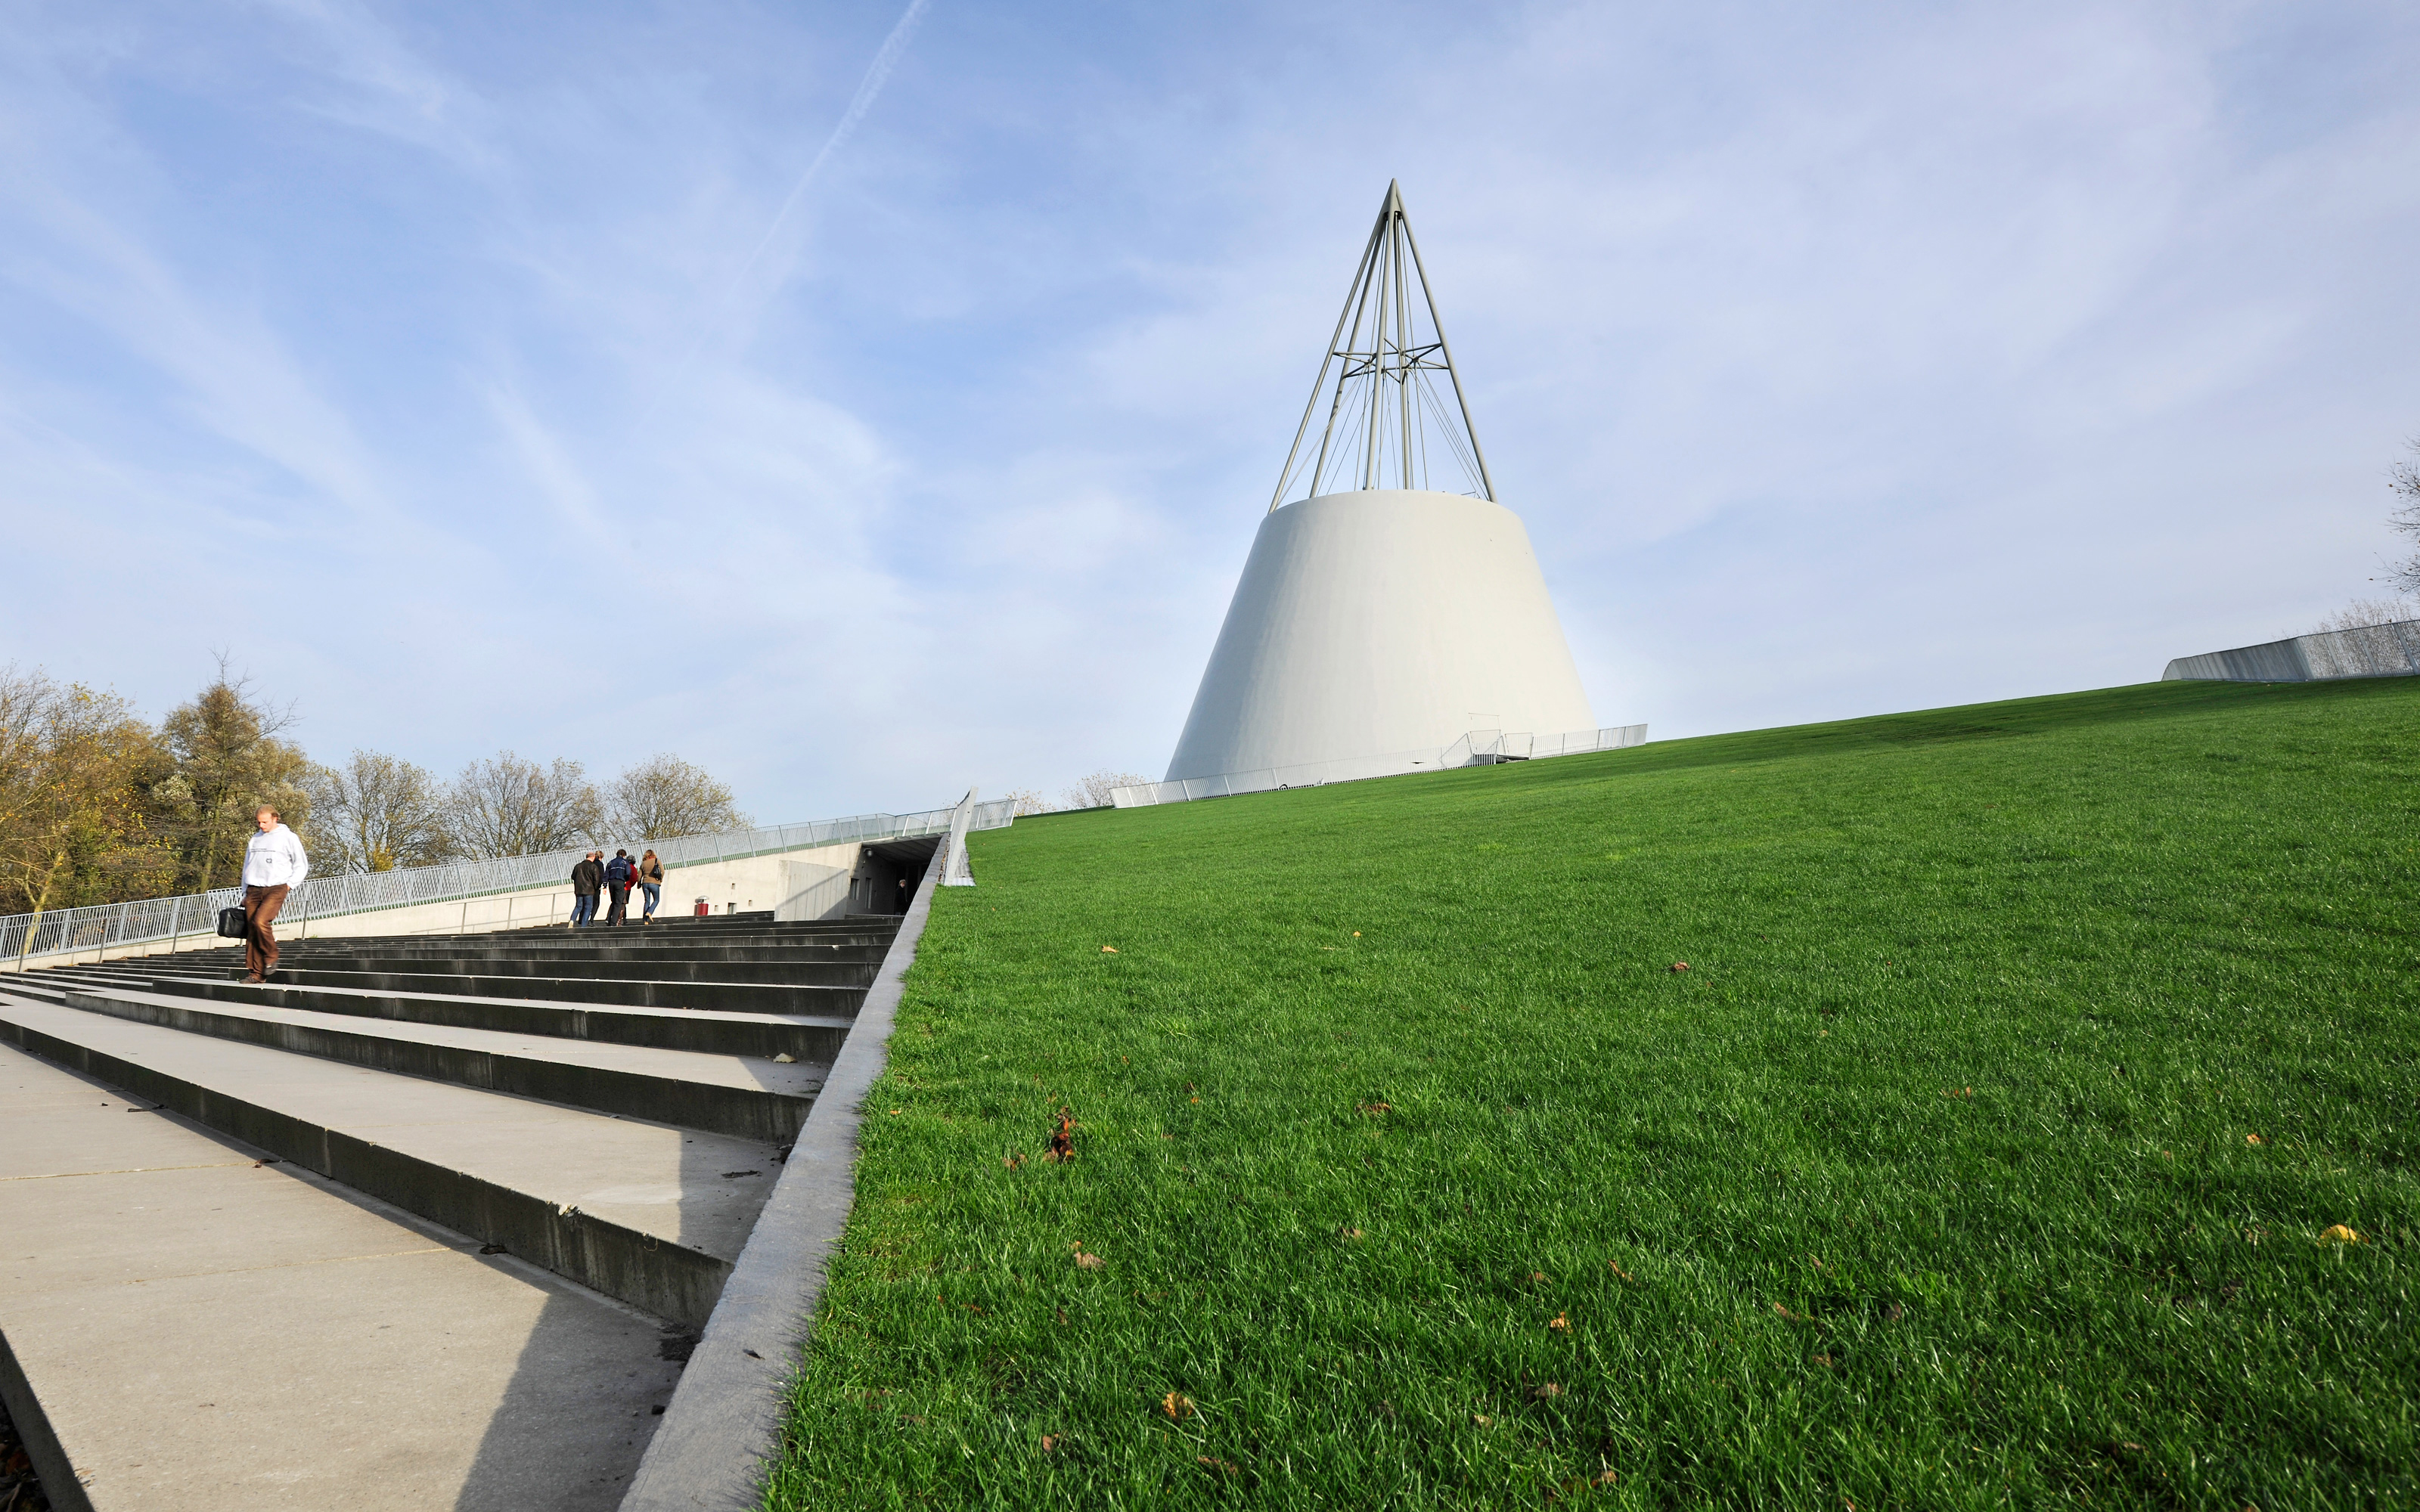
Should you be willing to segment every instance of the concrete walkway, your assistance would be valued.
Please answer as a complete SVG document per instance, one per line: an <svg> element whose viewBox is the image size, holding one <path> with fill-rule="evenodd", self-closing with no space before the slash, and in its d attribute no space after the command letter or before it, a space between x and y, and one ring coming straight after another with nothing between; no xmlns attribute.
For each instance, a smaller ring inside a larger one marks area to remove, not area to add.
<svg viewBox="0 0 2420 1512"><path fill-rule="evenodd" d="M0 983L0 1390L61 1508L603 1508L616 1505L841 1048L895 924L888 919L800 925L729 917L637 931L536 931L467 940L314 940L290 947L271 985L245 986L231 952L34 971Z"/></svg>
<svg viewBox="0 0 2420 1512"><path fill-rule="evenodd" d="M679 1375L661 1321L371 1200L165 1113L134 1111L116 1090L0 1045L0 1318L14 1371L37 1389L41 1414L94 1507L184 1512L250 1512L261 1508L428 1509L598 1509L615 1506ZM75 1494L45 1473L56 1505Z"/></svg>

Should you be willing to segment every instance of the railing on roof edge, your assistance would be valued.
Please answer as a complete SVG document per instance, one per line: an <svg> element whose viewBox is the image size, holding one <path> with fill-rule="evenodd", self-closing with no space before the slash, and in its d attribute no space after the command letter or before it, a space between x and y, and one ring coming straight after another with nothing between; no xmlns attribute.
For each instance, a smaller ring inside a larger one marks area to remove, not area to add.
<svg viewBox="0 0 2420 1512"><path fill-rule="evenodd" d="M1469 732L1443 749L1424 749L1138 784L1111 790L1112 804L1121 809L1439 771L1515 760L1534 760L1622 748L1645 743L1647 724L1544 734L1490 730Z"/></svg>
<svg viewBox="0 0 2420 1512"><path fill-rule="evenodd" d="M566 883L570 867L590 846L513 857L465 861L377 872L309 876L288 896L280 924L458 900ZM38 957L211 934L218 910L240 900L240 887L224 887L202 893L0 917L0 969L12 969ZM958 806L902 815L877 814L642 842L669 869L840 843L947 835ZM974 805L970 829L1003 828L1014 821L1014 802L1001 800Z"/></svg>

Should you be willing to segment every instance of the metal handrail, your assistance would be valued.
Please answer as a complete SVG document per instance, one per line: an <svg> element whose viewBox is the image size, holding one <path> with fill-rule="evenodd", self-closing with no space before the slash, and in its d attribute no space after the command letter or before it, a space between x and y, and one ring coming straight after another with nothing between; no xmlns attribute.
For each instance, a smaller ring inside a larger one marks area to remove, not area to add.
<svg viewBox="0 0 2420 1512"><path fill-rule="evenodd" d="M1628 748L1645 742L1646 724L1546 734L1485 730L1470 732L1442 749L1430 748L1138 784L1111 789L1112 805L1121 809L1446 770L1509 760L1532 760Z"/></svg>
<svg viewBox="0 0 2420 1512"><path fill-rule="evenodd" d="M280 925L564 884L574 862L589 849L614 849L616 841L600 841L587 846L520 856L455 862L425 867L309 877L288 895ZM15 969L36 958L213 933L217 910L240 902L241 887L224 887L201 893L0 917L0 970ZM667 869L843 843L947 835L957 807L902 815L879 814L620 844L652 846ZM1003 828L1014 821L1014 802L1001 800L974 806L970 828Z"/></svg>

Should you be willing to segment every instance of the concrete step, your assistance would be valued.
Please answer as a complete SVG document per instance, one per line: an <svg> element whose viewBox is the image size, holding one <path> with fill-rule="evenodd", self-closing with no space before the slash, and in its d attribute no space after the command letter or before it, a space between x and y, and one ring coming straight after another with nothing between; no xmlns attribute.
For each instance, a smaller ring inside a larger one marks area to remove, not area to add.
<svg viewBox="0 0 2420 1512"><path fill-rule="evenodd" d="M779 1170L777 1144L585 1111L135 1022L0 993L0 1039L373 1196L680 1325L703 1326Z"/></svg>
<svg viewBox="0 0 2420 1512"><path fill-rule="evenodd" d="M361 972L287 967L281 962L274 978L282 985L307 987L344 987L389 992L451 994L477 996L533 998L608 1005L799 1014L816 1017L853 1016L866 991L862 986L805 985L692 980L667 983L638 976L620 978L568 978L407 971Z"/></svg>
<svg viewBox="0 0 2420 1512"><path fill-rule="evenodd" d="M600 926L586 929L551 931L533 937L496 933L436 933L397 938L313 935L297 940L316 946L378 945L399 946L456 943L564 949L617 948L710 948L725 945L785 945L837 944L885 945L895 931L889 928L789 932L665 932L630 928ZM281 934L281 944L292 943Z"/></svg>
<svg viewBox="0 0 2420 1512"><path fill-rule="evenodd" d="M697 1009L658 1009L443 994L389 993L349 988L305 988L222 980L163 980L147 984L150 991L225 1003L303 1009L317 1011L665 1049L767 1058L785 1053L798 1061L830 1062L854 1021L849 1017L716 1011Z"/></svg>
<svg viewBox="0 0 2420 1512"><path fill-rule="evenodd" d="M728 945L721 946L668 942L659 945L615 945L586 949L557 944L486 944L466 935L441 946L396 947L375 949L342 949L311 942L286 947L280 955L282 964L331 963L351 958L372 958L383 960L458 959L675 961L721 961L777 963L880 962L888 945L826 945L816 944Z"/></svg>
<svg viewBox="0 0 2420 1512"><path fill-rule="evenodd" d="M763 1141L786 1142L795 1137L829 1065L590 1041L479 1028L330 1014L294 1007L215 1003L161 993L113 990L67 992L64 1006L140 1023L581 1108Z"/></svg>
<svg viewBox="0 0 2420 1512"><path fill-rule="evenodd" d="M39 1465L56 1506L87 1504L115 1512L607 1512L618 1504L679 1378L687 1339L656 1319L507 1255L481 1256L479 1242L342 1187L167 1111L131 1113L126 1097L100 1082L0 1045L0 1330L7 1356L38 1413L62 1462ZM82 1501L60 1494L80 1481Z"/></svg>
<svg viewBox="0 0 2420 1512"><path fill-rule="evenodd" d="M818 961L773 963L665 961L652 956L644 961L563 957L532 961L497 953L399 957L368 955L282 957L276 969L279 976L303 971L508 978L628 980L640 976L661 982L703 982L861 988L872 983L879 962Z"/></svg>
<svg viewBox="0 0 2420 1512"><path fill-rule="evenodd" d="M729 933L785 933L846 929L896 929L900 916L854 915L833 919L778 921L764 918L717 916L710 922L659 914L652 922L642 922L634 914L624 925L614 926L602 922L609 903L600 906L598 919L575 931L563 919L491 933L524 936L568 932L584 934L602 930L628 929L635 933L706 935Z"/></svg>

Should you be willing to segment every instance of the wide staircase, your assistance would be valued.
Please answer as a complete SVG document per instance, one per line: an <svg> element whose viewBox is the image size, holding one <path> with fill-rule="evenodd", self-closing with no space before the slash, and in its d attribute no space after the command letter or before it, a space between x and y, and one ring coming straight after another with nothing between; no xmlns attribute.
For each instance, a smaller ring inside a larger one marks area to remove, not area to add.
<svg viewBox="0 0 2420 1512"><path fill-rule="evenodd" d="M22 1372L94 1507L318 1506L612 1507L625 1485L899 928L890 916L801 924L746 915L571 930L290 941L268 984L244 984L240 950L193 951L0 976L0 1367Z"/></svg>

